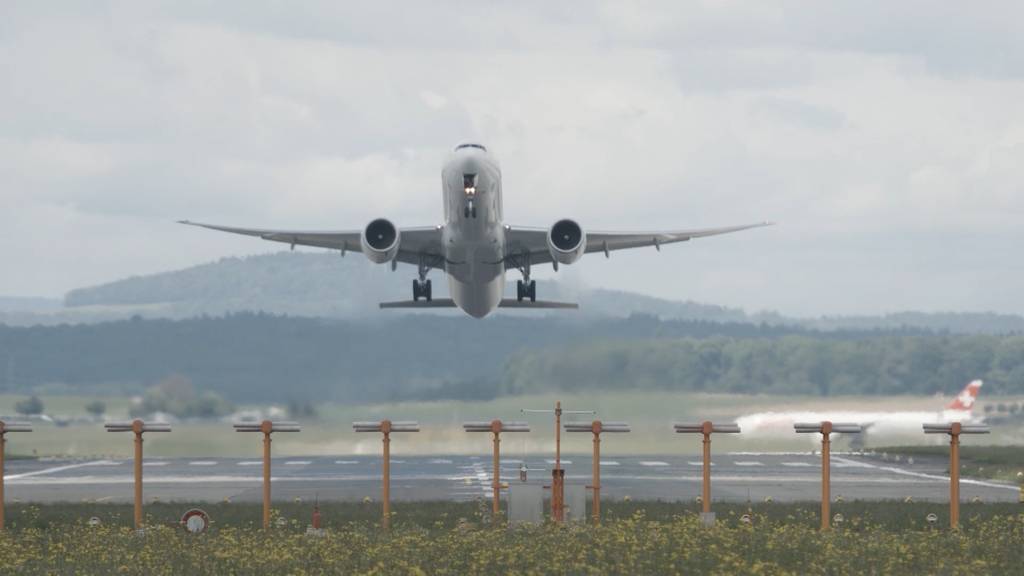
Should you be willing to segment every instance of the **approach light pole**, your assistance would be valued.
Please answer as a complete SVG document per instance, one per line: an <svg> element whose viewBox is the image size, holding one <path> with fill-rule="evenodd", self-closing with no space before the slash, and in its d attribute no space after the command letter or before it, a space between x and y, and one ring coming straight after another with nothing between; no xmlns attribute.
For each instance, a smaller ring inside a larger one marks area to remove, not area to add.
<svg viewBox="0 0 1024 576"><path fill-rule="evenodd" d="M5 422L0 419L0 531L5 530L4 495L4 465L6 438L6 433L27 432L32 432L31 424L18 422Z"/></svg>
<svg viewBox="0 0 1024 576"><path fill-rule="evenodd" d="M852 423L834 423L829 420L815 423L795 423L794 428L796 433L820 433L822 437L822 461L821 465L822 473L821 524L821 530L826 531L830 529L831 518L830 513L830 434L835 433L861 433L863 428L860 424Z"/></svg>
<svg viewBox="0 0 1024 576"><path fill-rule="evenodd" d="M710 450L711 444L711 433L741 433L738 424L717 424L710 421L705 421L701 423L678 423L674 424L675 433L698 433L703 435L702 488L702 522L709 527L714 523L715 517L711 510L711 454Z"/></svg>
<svg viewBox="0 0 1024 576"><path fill-rule="evenodd" d="M600 492L601 488L600 479L600 433L627 433L631 431L627 422L603 422L596 420L590 423L578 422L565 423L566 432L589 432L593 434L592 477L592 484L591 488L593 493L592 508L593 521L595 525L600 524Z"/></svg>
<svg viewBox="0 0 1024 576"><path fill-rule="evenodd" d="M169 423L146 423L138 418L130 422L112 422L105 424L105 429L109 432L134 432L134 523L137 530L142 528L143 486L142 481L143 445L143 432L170 432L171 428Z"/></svg>
<svg viewBox="0 0 1024 576"><path fill-rule="evenodd" d="M987 425L979 424L963 424L959 422L951 423L923 423L923 430L925 434L948 434L950 438L950 528L957 528L959 521L960 489L959 491L960 475L959 438L961 434L990 434L990 429Z"/></svg>
<svg viewBox="0 0 1024 576"><path fill-rule="evenodd" d="M263 434L263 511L262 524L264 531L270 528L271 493L271 434L275 432L300 432L301 428L296 422L263 420L262 422L247 422L234 424L235 432L258 432Z"/></svg>
<svg viewBox="0 0 1024 576"><path fill-rule="evenodd" d="M555 462L555 467L552 471L552 494L551 501L552 519L556 522L562 522L564 518L564 471L561 467L560 448L561 415L571 415L584 414L595 415L597 411L589 410L563 410L558 400L554 410L542 409L522 409L522 413L553 413L555 417L555 443L556 447Z"/></svg>
<svg viewBox="0 0 1024 576"><path fill-rule="evenodd" d="M495 523L500 513L500 492L501 488L500 475L500 433L505 432L530 432L527 422L502 422L499 418L489 422L483 421L466 422L463 426L466 432L488 432L493 433L493 515Z"/></svg>
<svg viewBox="0 0 1024 576"><path fill-rule="evenodd" d="M362 432L379 432L383 434L383 461L382 484L382 527L387 530L390 525L390 434L394 432L420 432L419 426L416 421L399 421L393 422L387 419L378 422L370 421L359 421L353 423L353 427L357 433Z"/></svg>

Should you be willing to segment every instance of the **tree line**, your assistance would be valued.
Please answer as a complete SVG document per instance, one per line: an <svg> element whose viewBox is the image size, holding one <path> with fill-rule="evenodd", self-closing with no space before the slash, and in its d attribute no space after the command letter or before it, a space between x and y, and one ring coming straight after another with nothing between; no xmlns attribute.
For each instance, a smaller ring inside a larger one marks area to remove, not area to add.
<svg viewBox="0 0 1024 576"><path fill-rule="evenodd" d="M985 378L990 393L1024 393L1024 336L960 336L910 329L817 331L804 328L761 324L665 320L639 315L624 318L584 319L567 316L498 316L481 321L439 316L408 316L376 321L331 320L242 313L184 320L128 320L98 324L22 327L0 326L0 391L20 393L45 392L138 394L176 373L192 382L198 394L214 392L233 403L294 401L308 404L320 401L371 402L405 399L480 398L535 391L621 388L832 395L952 392L972 378Z"/></svg>

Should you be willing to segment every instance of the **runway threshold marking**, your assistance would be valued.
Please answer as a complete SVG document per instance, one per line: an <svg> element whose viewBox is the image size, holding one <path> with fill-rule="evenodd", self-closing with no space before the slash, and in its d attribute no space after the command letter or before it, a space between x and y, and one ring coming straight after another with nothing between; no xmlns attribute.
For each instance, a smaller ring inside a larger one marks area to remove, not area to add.
<svg viewBox="0 0 1024 576"><path fill-rule="evenodd" d="M12 480L42 475L90 466L104 466L117 464L117 462L106 460L93 461L82 463L60 466L13 475L4 475L5 480Z"/></svg>

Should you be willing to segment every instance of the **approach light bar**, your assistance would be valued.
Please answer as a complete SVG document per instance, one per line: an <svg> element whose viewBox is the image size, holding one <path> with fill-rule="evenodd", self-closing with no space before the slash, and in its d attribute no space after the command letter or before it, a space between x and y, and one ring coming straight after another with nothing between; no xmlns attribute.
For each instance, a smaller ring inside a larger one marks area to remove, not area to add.
<svg viewBox="0 0 1024 576"><path fill-rule="evenodd" d="M137 420L130 422L109 422L104 425L105 429L109 432L171 432L171 427L169 423L147 423ZM137 431L135 425L136 421L140 425Z"/></svg>
<svg viewBox="0 0 1024 576"><path fill-rule="evenodd" d="M564 429L568 432L616 433L627 433L631 431L629 424L626 422L606 422L596 421L592 423L582 422L569 422L564 424Z"/></svg>
<svg viewBox="0 0 1024 576"><path fill-rule="evenodd" d="M0 434L10 432L32 432L31 424L24 422L8 422L0 421Z"/></svg>
<svg viewBox="0 0 1024 576"><path fill-rule="evenodd" d="M353 423L353 427L356 432L384 432L384 421L375 422L371 421L359 421ZM420 432L418 421L395 421L390 423L390 427L389 432Z"/></svg>
<svg viewBox="0 0 1024 576"><path fill-rule="evenodd" d="M830 433L861 433L863 430L863 426L856 423L831 423ZM824 433L824 422L808 423L794 423L794 429L796 433Z"/></svg>
<svg viewBox="0 0 1024 576"><path fill-rule="evenodd" d="M949 434L953 433L953 423L927 423L923 424L923 433L930 434ZM982 424L960 424L960 434L987 434L991 432L989 426Z"/></svg>
<svg viewBox="0 0 1024 576"><path fill-rule="evenodd" d="M301 432L301 427L297 422L291 421L264 421L260 422L245 422L233 424L234 429L238 432L261 432L265 433L276 432ZM268 425L265 429L264 424Z"/></svg>
<svg viewBox="0 0 1024 576"><path fill-rule="evenodd" d="M703 423L677 423L673 425L676 433L704 433L704 427ZM741 433L740 427L736 424L718 424L712 423L711 430L712 433Z"/></svg>
<svg viewBox="0 0 1024 576"><path fill-rule="evenodd" d="M463 423L463 427L466 432L529 432L530 428L527 422L519 421L508 422L498 421L489 422L483 421L472 421ZM497 424L497 429L494 428Z"/></svg>

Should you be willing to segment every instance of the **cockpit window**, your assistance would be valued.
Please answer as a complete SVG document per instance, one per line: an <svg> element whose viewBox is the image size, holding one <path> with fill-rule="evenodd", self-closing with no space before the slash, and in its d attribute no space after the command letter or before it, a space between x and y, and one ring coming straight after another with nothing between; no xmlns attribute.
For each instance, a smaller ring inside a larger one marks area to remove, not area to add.
<svg viewBox="0 0 1024 576"><path fill-rule="evenodd" d="M455 150L458 150L466 148L473 148L481 150L485 152L487 151L483 145L475 143L465 143L459 145L455 147Z"/></svg>

